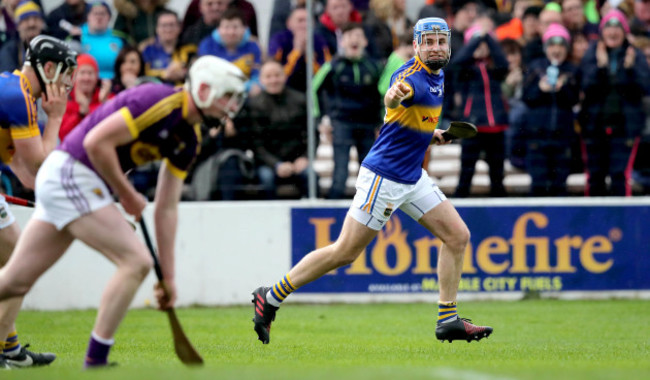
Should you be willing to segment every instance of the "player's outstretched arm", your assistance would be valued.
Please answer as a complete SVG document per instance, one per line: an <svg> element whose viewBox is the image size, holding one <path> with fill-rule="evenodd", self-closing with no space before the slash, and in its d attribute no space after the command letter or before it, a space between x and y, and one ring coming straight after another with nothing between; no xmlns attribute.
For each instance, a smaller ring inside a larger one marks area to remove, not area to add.
<svg viewBox="0 0 650 380"><path fill-rule="evenodd" d="M385 106L391 109L397 108L402 101L408 99L413 95L410 87L404 83L398 81L393 84L388 90L384 98Z"/></svg>
<svg viewBox="0 0 650 380"><path fill-rule="evenodd" d="M164 159L159 172L155 197L155 207L154 211L155 231L160 263L164 280L167 285L170 297L168 298L164 297L162 292L156 292L160 309L166 309L174 306L176 299L174 250L178 216L178 203L181 196L183 184L183 180L177 175L178 169L172 168L170 163Z"/></svg>

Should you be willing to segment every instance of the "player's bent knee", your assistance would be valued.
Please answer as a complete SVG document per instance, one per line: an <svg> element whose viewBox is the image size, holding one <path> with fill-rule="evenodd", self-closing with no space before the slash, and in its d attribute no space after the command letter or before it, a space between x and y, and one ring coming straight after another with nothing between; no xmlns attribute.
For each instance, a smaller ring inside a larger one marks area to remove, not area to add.
<svg viewBox="0 0 650 380"><path fill-rule="evenodd" d="M17 281L11 283L4 287L3 291L0 294L2 295L1 299L7 299L15 297L21 297L26 295L30 290L33 284L29 284L22 282Z"/></svg>
<svg viewBox="0 0 650 380"><path fill-rule="evenodd" d="M452 252L456 252L460 254L464 253L465 249L470 241L470 230L465 226L457 230L443 242Z"/></svg>
<svg viewBox="0 0 650 380"><path fill-rule="evenodd" d="M153 267L153 260L150 256L146 256L139 259L136 268L138 271L143 280L150 272Z"/></svg>
<svg viewBox="0 0 650 380"><path fill-rule="evenodd" d="M129 276L132 276L142 282L146 276L150 273L153 266L153 260L151 257L140 254L134 254L128 261L123 263L123 267L129 274Z"/></svg>

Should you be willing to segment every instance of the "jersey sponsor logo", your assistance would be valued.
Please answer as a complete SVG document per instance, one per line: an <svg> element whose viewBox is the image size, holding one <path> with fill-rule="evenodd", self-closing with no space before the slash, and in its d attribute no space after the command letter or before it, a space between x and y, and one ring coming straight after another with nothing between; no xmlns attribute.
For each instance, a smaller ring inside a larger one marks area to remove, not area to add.
<svg viewBox="0 0 650 380"><path fill-rule="evenodd" d="M430 123L434 124L438 122L439 117L435 116L422 116L422 118L421 122L424 123Z"/></svg>
<svg viewBox="0 0 650 380"><path fill-rule="evenodd" d="M435 94L439 97L442 97L444 92L444 85L438 85L434 87L431 87L430 85L429 90L430 88L430 93L434 93Z"/></svg>

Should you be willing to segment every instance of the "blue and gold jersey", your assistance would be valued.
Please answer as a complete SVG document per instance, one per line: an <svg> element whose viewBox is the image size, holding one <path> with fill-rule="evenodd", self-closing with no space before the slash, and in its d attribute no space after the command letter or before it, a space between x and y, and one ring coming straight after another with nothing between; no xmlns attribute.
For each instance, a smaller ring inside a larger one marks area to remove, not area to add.
<svg viewBox="0 0 650 380"><path fill-rule="evenodd" d="M390 81L391 86L397 81L402 82L412 90L412 96L404 101L396 108L387 110L380 133L371 150L363 161L362 165L382 176L398 183L413 184L417 182L421 176L421 167L425 153L431 141L441 113L444 91L444 74L442 69L438 75L434 74L424 65L417 55L394 72Z"/></svg>
<svg viewBox="0 0 650 380"><path fill-rule="evenodd" d="M34 99L32 93L31 85L27 79L20 71L17 70L12 73L4 72L0 74L0 162L8 164L12 161L13 155L15 153L14 140L23 139L40 136L40 132L37 121L37 107Z"/></svg>

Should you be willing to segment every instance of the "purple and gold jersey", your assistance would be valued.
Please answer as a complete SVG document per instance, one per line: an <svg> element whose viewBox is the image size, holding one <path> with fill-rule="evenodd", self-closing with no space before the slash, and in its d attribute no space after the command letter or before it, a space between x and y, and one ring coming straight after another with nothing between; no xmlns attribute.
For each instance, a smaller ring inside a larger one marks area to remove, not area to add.
<svg viewBox="0 0 650 380"><path fill-rule="evenodd" d="M395 182L406 184L415 184L421 177L421 166L427 149L433 136L433 131L437 128L442 106L444 91L444 74L442 69L438 75L434 74L424 65L417 55L394 72L390 82L391 87L396 81L402 82L410 88L413 95L409 99L405 100L396 108L387 110L380 133L371 150L362 163L363 166L378 174Z"/></svg>
<svg viewBox="0 0 650 380"><path fill-rule="evenodd" d="M4 72L0 74L0 163L9 164L12 160L15 151L14 140L23 139L40 136L40 132L37 120L37 107L34 99L32 93L31 85L27 79L20 71L17 70L12 73Z"/></svg>
<svg viewBox="0 0 650 380"><path fill-rule="evenodd" d="M98 124L113 113L118 112L123 116L134 139L129 143L117 148L120 164L124 172L148 162L165 159L171 172L179 178L184 179L190 166L199 152L201 136L199 126L192 126L185 121L188 111L189 94L184 90L161 84L146 84L122 92L89 115L70 133L58 148L66 152L90 168L94 169L83 146L84 137Z"/></svg>

